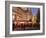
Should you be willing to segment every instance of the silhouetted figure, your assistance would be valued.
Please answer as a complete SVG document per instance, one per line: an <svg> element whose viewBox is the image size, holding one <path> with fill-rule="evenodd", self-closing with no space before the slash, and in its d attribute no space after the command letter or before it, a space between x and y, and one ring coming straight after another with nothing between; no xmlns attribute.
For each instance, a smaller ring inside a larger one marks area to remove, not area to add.
<svg viewBox="0 0 46 38"><path fill-rule="evenodd" d="M13 21L13 31L15 29L15 25Z"/></svg>

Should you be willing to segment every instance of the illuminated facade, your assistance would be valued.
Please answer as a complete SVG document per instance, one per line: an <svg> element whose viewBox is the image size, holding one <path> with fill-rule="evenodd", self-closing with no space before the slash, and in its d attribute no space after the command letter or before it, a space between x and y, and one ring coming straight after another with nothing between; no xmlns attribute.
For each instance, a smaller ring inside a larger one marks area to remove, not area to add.
<svg viewBox="0 0 46 38"><path fill-rule="evenodd" d="M19 7L16 7L14 11L15 15L15 17L16 19L14 20L21 20L19 21L24 20L30 21L28 20L32 19L32 14L31 9L29 12L28 7L25 11L23 7L23 9Z"/></svg>

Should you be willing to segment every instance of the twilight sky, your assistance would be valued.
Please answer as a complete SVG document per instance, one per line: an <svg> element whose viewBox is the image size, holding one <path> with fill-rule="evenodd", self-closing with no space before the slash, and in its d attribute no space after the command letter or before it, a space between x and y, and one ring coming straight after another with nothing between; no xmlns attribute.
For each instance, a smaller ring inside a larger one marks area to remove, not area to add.
<svg viewBox="0 0 46 38"><path fill-rule="evenodd" d="M36 16L38 12L38 8L31 8L32 12L32 15L35 16Z"/></svg>

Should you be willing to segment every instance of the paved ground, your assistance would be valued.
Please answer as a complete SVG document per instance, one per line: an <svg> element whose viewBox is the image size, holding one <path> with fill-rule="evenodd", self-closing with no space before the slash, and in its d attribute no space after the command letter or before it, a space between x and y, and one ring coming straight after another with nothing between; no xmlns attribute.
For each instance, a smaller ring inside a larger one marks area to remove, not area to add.
<svg viewBox="0 0 46 38"><path fill-rule="evenodd" d="M32 28L32 24L22 25L24 24L20 25L15 25L13 28L14 31L18 31L29 30L40 30L40 24L35 24Z"/></svg>

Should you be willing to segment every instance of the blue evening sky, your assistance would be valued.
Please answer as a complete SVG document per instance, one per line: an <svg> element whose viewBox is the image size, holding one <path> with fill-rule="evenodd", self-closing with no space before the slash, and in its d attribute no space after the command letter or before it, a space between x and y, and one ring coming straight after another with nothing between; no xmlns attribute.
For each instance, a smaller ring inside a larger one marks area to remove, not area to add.
<svg viewBox="0 0 46 38"><path fill-rule="evenodd" d="M32 12L32 15L35 16L36 16L38 12L38 8L31 8Z"/></svg>

